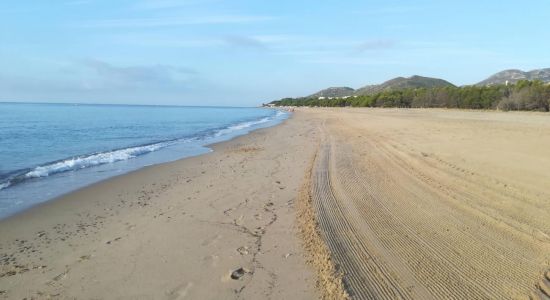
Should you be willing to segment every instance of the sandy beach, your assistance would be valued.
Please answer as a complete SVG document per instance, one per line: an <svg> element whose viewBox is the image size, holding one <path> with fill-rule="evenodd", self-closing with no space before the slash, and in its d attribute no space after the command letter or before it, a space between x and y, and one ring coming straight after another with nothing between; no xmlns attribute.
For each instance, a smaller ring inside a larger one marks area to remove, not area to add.
<svg viewBox="0 0 550 300"><path fill-rule="evenodd" d="M542 113L514 113L426 109L318 109L302 108L281 125L265 129L213 146L214 151L208 154L150 167L96 184L36 207L0 222L0 298L15 299L316 299L548 299L550 295L550 159L550 115Z"/></svg>
<svg viewBox="0 0 550 300"><path fill-rule="evenodd" d="M318 144L315 121L297 114L292 120L273 128L263 129L215 146L212 153L167 164L150 167L88 187L0 222L0 298L13 299L31 298L128 299L291 299L317 299L314 272L307 265L296 225L295 200ZM240 278L231 279L233 271Z"/></svg>
<svg viewBox="0 0 550 300"><path fill-rule="evenodd" d="M550 146L550 117L542 113L512 113L448 110L348 109L313 111L309 114L322 114L324 121L321 145L313 176L312 193L321 229L335 259L344 273L344 280L352 297L359 299L536 299L548 299L550 292L550 196L548 190L550 161L547 150Z"/></svg>

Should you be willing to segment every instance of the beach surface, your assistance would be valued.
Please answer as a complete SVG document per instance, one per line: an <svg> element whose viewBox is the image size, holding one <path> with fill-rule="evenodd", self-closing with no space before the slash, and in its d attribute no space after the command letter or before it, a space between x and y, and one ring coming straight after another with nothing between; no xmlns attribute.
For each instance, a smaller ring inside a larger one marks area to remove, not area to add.
<svg viewBox="0 0 550 300"><path fill-rule="evenodd" d="M325 122L322 127L322 140L312 179L312 197L323 234L336 261L340 265L350 297L361 299L549 299L550 293L550 175L550 115L542 113L511 113L449 110L346 109L309 111L311 115L321 114Z"/></svg>
<svg viewBox="0 0 550 300"><path fill-rule="evenodd" d="M523 111L515 113L426 109L342 109L300 108L290 119L275 127L260 130L213 147L213 153L147 168L93 185L0 222L0 297L10 298L237 299L549 299L550 291L550 139L550 115Z"/></svg>
<svg viewBox="0 0 550 300"><path fill-rule="evenodd" d="M53 298L74 299L316 299L314 270L307 266L296 223L295 201L318 145L317 122L304 114L299 114L277 127L258 130L250 134L213 146L214 151L208 154L147 168L99 183L38 206L11 218L0 221L0 298L13 299Z"/></svg>

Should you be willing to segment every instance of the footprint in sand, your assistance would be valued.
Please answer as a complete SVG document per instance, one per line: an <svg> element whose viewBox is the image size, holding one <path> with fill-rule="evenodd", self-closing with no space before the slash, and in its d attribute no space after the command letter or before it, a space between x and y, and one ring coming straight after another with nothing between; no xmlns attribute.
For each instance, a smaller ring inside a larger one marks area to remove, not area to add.
<svg viewBox="0 0 550 300"><path fill-rule="evenodd" d="M116 242L122 239L122 237L118 237L112 240L108 240L110 241L105 242L105 244L109 245L113 243L114 242Z"/></svg>
<svg viewBox="0 0 550 300"><path fill-rule="evenodd" d="M204 266L216 267L217 266L220 259L219 256L215 255L209 255L204 257L203 257L202 261Z"/></svg>
<svg viewBox="0 0 550 300"><path fill-rule="evenodd" d="M217 236L214 236L205 240L200 244L203 246L209 246L214 244L223 236L219 235L215 235Z"/></svg>
<svg viewBox="0 0 550 300"><path fill-rule="evenodd" d="M79 262L86 261L86 260L90 260L92 256L90 255L84 255L80 256Z"/></svg>
<svg viewBox="0 0 550 300"><path fill-rule="evenodd" d="M233 220L234 224L238 226L242 226L244 224L243 220L244 222L244 216L242 215L240 215L239 218Z"/></svg>
<svg viewBox="0 0 550 300"><path fill-rule="evenodd" d="M171 291L167 293L168 295L168 299L175 299L173 300L181 299L185 299L194 284L193 282L189 282L181 285L177 287Z"/></svg>
<svg viewBox="0 0 550 300"><path fill-rule="evenodd" d="M245 246L238 247L236 251L241 255L248 255L249 253L249 247Z"/></svg>

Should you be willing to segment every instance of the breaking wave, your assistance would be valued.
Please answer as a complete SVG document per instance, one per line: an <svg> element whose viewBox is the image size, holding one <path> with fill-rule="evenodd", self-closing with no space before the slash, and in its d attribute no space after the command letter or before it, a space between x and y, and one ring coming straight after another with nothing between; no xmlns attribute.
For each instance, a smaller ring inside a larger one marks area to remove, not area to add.
<svg viewBox="0 0 550 300"><path fill-rule="evenodd" d="M72 157L44 164L30 169L22 170L5 178L0 178L0 190L7 188L30 179L45 177L55 174L77 170L131 159L143 155L160 150L181 141L189 140L189 138L165 141L146 145L135 146L126 148ZM278 111L275 115L257 120L242 122L219 129L215 130L209 134L202 135L202 138L209 136L219 137L230 134L234 132L272 121L286 113Z"/></svg>

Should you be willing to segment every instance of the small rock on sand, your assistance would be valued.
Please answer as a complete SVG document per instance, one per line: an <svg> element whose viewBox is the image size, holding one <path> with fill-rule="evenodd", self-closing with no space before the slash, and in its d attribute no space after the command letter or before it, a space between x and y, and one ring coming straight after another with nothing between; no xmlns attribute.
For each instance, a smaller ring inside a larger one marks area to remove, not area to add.
<svg viewBox="0 0 550 300"><path fill-rule="evenodd" d="M240 279L242 277L246 274L246 270L243 268L241 267L235 270L231 273L231 279L236 280Z"/></svg>

